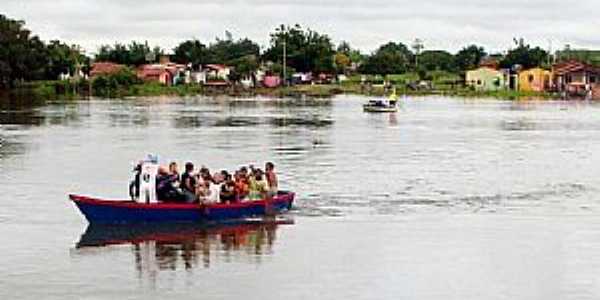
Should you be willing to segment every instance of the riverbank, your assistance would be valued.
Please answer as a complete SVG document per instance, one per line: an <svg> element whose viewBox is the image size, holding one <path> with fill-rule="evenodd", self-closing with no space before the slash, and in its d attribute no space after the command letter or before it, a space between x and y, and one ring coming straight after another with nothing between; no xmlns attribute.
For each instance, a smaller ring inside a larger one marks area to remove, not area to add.
<svg viewBox="0 0 600 300"><path fill-rule="evenodd" d="M75 83L67 81L41 81L37 82L26 83L15 89L4 93L19 96L33 97L39 99L67 99L94 96L110 98L160 96L189 96L202 95L213 96L224 95L234 97L244 97L261 96L278 98L289 97L307 97L326 98L344 94L362 95L376 97L382 97L389 93L382 85L363 85L355 83L332 84L295 85L286 87L268 88L261 87L257 88L245 88L236 86L216 87L206 87L199 85L185 85L167 86L156 83L138 83L130 85L116 86L110 89L96 90L86 81L82 81ZM462 87L447 87L420 89L412 89L404 85L394 85L399 96L424 96L431 95L452 96L472 98L489 98L510 100L531 99L549 100L554 99L560 99L559 95L554 93L527 92L507 90L493 91L477 91Z"/></svg>

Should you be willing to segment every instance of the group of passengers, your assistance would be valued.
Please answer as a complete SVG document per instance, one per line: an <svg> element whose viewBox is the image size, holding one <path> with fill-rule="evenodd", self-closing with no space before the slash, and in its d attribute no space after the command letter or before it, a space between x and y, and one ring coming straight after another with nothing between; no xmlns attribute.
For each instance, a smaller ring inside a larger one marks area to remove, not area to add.
<svg viewBox="0 0 600 300"><path fill-rule="evenodd" d="M278 182L274 164L268 161L265 165L265 171L250 165L250 167L242 167L231 174L225 170L212 174L208 168L202 166L198 171L192 162L186 163L184 172L180 175L177 163L173 162L167 167L159 167L156 182L157 197L160 201L167 202L192 203L236 203L242 201L268 199L278 194Z"/></svg>

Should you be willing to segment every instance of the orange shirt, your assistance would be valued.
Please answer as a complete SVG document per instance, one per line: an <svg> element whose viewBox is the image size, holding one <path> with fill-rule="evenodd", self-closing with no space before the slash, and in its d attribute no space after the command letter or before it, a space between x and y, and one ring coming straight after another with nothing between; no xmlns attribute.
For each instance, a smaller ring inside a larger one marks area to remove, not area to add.
<svg viewBox="0 0 600 300"><path fill-rule="evenodd" d="M241 198L243 198L249 194L249 188L248 184L243 181L236 181L235 184L235 190L237 195Z"/></svg>

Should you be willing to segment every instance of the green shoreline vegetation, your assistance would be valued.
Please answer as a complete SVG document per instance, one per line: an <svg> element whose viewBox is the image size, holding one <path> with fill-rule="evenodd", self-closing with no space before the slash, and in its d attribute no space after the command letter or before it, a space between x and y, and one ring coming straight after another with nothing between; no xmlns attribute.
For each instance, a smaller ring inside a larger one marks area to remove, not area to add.
<svg viewBox="0 0 600 300"><path fill-rule="evenodd" d="M207 45L196 39L183 41L173 49L172 54L165 55L165 50L135 41L127 44L102 45L93 57L85 54L79 46L57 41L44 42L25 27L25 22L11 19L0 13L0 91L8 91L12 94L29 94L42 98L73 98L91 96L108 98L117 97L175 95L209 95L291 97L302 95L318 97L329 97L340 94L354 94L372 96L383 96L394 87L400 95L414 96L431 95L511 99L548 99L559 98L557 94L542 92L527 92L504 89L497 91L478 91L464 85L466 71L479 67L482 61L491 58L503 69L541 67L550 68L550 62L577 58L592 64L600 62L600 52L565 49L554 54L516 39L513 47L504 54L488 53L484 48L477 45L467 45L455 54L442 50L424 50L424 43L417 38L409 47L401 42L387 42L369 54L364 54L343 41L336 46L328 35L304 28L299 25L289 26L282 25L270 33L270 44L262 51L257 43L247 38L235 39L229 34ZM219 64L233 67L227 79L231 86L224 87L207 87L200 84L183 84L169 85L139 80L136 71L142 65L156 63L160 57L167 57L174 63L189 66L202 66L208 64ZM290 86L245 88L241 85L242 78L252 77L258 71L277 76L284 74L282 55L285 44L286 50L287 81L291 80L291 73L312 73L316 79L321 73L336 77L342 75L347 79L334 84L311 84ZM94 62L110 62L125 67L119 72L88 77Z"/></svg>
<svg viewBox="0 0 600 300"><path fill-rule="evenodd" d="M346 84L330 84L298 85L286 87L245 89L241 88L207 89L199 85L186 85L166 86L159 83L139 83L128 86L120 86L113 88L106 92L96 93L89 93L89 82L83 81L77 85L67 81L40 81L31 82L26 85L10 91L14 95L25 95L30 98L54 100L59 99L76 99L93 96L97 98L151 97L162 96L228 96L234 98L260 96L278 98L292 98L304 96L319 98L327 98L339 95L362 95L366 97L386 97L386 92L382 85L374 86L369 89L365 89L359 84L354 83ZM556 93L540 92L527 92L506 90L494 91L477 91L467 88L420 90L412 90L396 85L398 95L405 97L440 96L471 98L484 98L508 100L555 100L560 99L560 95Z"/></svg>

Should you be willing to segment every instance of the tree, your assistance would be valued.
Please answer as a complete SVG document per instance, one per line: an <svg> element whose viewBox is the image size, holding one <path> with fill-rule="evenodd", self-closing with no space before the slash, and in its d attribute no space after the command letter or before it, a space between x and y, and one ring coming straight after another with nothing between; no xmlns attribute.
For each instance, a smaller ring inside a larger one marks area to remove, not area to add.
<svg viewBox="0 0 600 300"><path fill-rule="evenodd" d="M508 51L507 55L501 60L500 65L505 68L511 68L514 66L519 65L526 69L541 66L548 62L548 54L546 51L539 47L532 48L530 45L525 43L523 39L513 39L517 47Z"/></svg>
<svg viewBox="0 0 600 300"><path fill-rule="evenodd" d="M107 45L102 45L99 49L98 53L95 58L96 61L109 61L115 63L127 65L138 66L149 62L146 58L150 56L155 58L163 55L163 51L158 47L151 48L147 42L141 43L133 41L128 45L117 43L113 46Z"/></svg>
<svg viewBox="0 0 600 300"><path fill-rule="evenodd" d="M342 52L339 52L335 54L334 61L338 74L340 73L344 73L349 66L350 66L351 62L350 58L347 55Z"/></svg>
<svg viewBox="0 0 600 300"><path fill-rule="evenodd" d="M95 78L92 82L92 86L95 94L102 96L110 96L118 93L120 89L127 88L131 86L140 82L140 80L137 76L134 70L126 67L114 74L106 75L102 75Z"/></svg>
<svg viewBox="0 0 600 300"><path fill-rule="evenodd" d="M435 70L452 72L456 71L456 66L455 57L447 51L439 50L428 50L421 53L419 60L420 64L425 70L430 71L437 71Z"/></svg>
<svg viewBox="0 0 600 300"><path fill-rule="evenodd" d="M464 72L476 68L479 64L482 58L487 55L483 47L480 47L476 45L470 45L460 50L455 56L455 62L457 67L459 71Z"/></svg>
<svg viewBox="0 0 600 300"><path fill-rule="evenodd" d="M83 54L78 46L70 46L58 40L52 40L47 46L47 54L46 79L57 79L62 74L74 74L79 70L87 68L89 65L89 58Z"/></svg>
<svg viewBox="0 0 600 300"><path fill-rule="evenodd" d="M360 72L367 74L378 74L383 75L404 73L409 70L413 56L413 55L406 45L399 43L390 42L383 45L364 61L360 68Z"/></svg>
<svg viewBox="0 0 600 300"><path fill-rule="evenodd" d="M245 78L250 78L255 85L256 83L256 78L253 73L258 69L259 63L254 55L249 55L230 62L230 65L234 67L229 74L228 79L233 82L238 82Z"/></svg>
<svg viewBox="0 0 600 300"><path fill-rule="evenodd" d="M207 58L207 47L198 40L189 40L181 43L174 48L173 60L178 63L184 64L191 63L194 65L204 64L208 63Z"/></svg>
<svg viewBox="0 0 600 300"><path fill-rule="evenodd" d="M36 36L32 36L30 31L24 27L26 22L9 19L5 15L0 15L0 87L9 87L14 86L15 81L22 80L29 80L44 79L47 62L45 44Z"/></svg>
<svg viewBox="0 0 600 300"><path fill-rule="evenodd" d="M356 64L357 65L361 64L364 60L364 55L357 49L352 49L352 48L348 42L344 41L343 41L338 45L337 50L336 57L334 57L334 62L336 66L337 69L339 65L339 64L337 60L340 59L345 59L342 57L338 58L337 56L338 54L342 54L346 56L347 57L349 61L348 66L352 64Z"/></svg>
<svg viewBox="0 0 600 300"><path fill-rule="evenodd" d="M236 60L246 56L252 55L258 57L260 53L260 48L258 44L247 38L237 40L233 40L231 34L227 32L226 39L216 39L216 41L209 46L206 52L206 62L218 64L230 64Z"/></svg>
<svg viewBox="0 0 600 300"><path fill-rule="evenodd" d="M298 23L293 27L282 25L270 34L271 38L271 47L267 49L263 55L263 59L275 62L282 62L283 48L284 43L286 44L287 60L287 65L300 72L312 72L319 73L323 72L328 73L334 71L334 65L333 58L335 53L331 40L328 36L309 29L305 30Z"/></svg>

